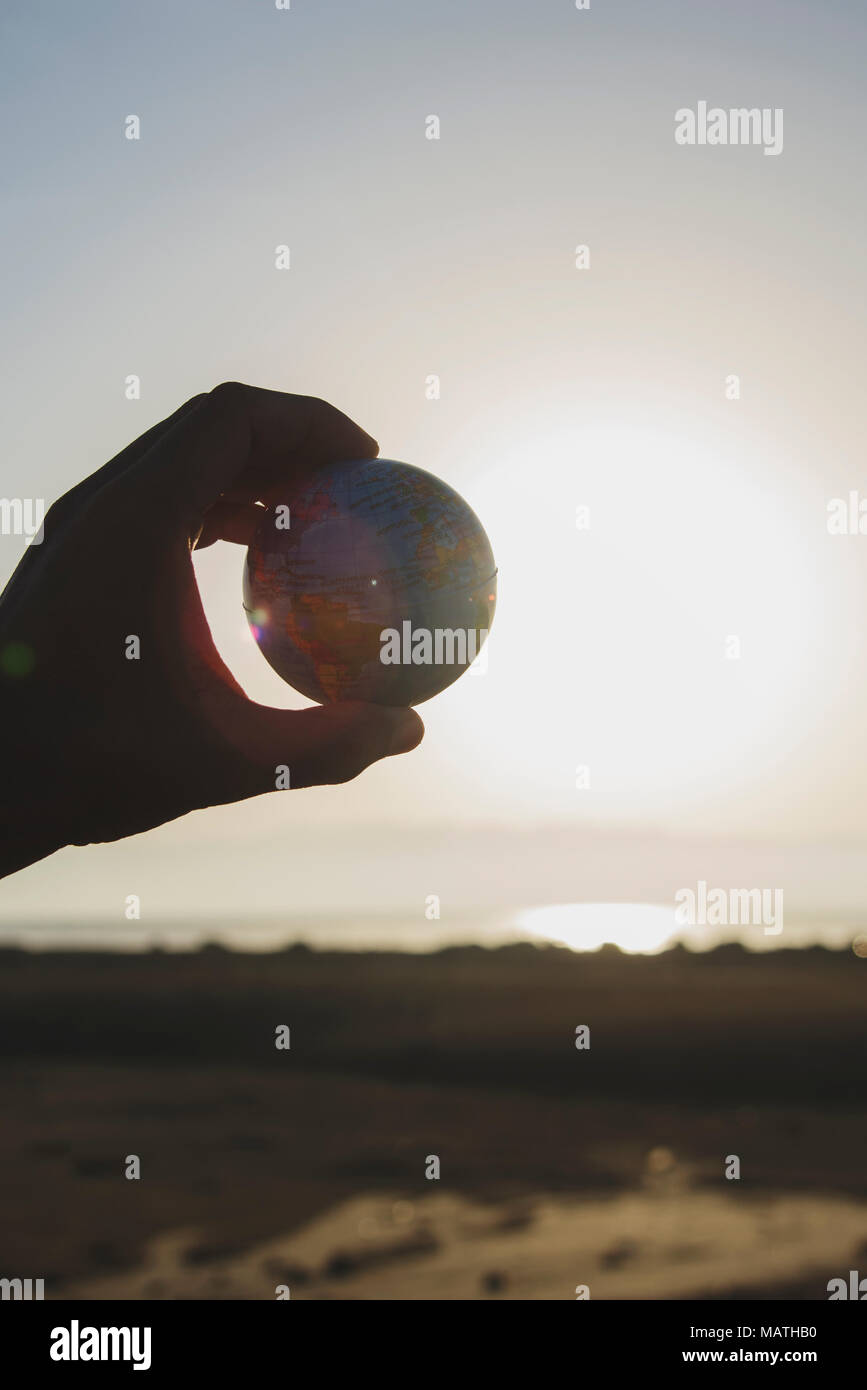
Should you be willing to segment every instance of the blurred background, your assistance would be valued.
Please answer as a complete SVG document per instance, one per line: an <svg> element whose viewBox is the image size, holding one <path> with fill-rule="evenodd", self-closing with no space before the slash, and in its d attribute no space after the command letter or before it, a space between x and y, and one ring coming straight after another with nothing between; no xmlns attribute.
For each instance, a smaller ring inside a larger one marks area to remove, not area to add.
<svg viewBox="0 0 867 1390"><path fill-rule="evenodd" d="M863 488L863 397L865 12L855 0L725 5L479 1L257 4L92 1L83 11L40 0L3 10L5 178L2 495L51 501L190 396L228 378L327 398L376 436L384 453L438 473L465 496L487 527L499 568L499 605L485 664L422 709L428 735L416 754L377 765L355 783L202 812L117 845L67 850L4 881L0 901L6 1106L1 1264L61 1295L269 1297L284 1271L296 1297L572 1297L579 1282L601 1297L822 1296L866 1238L861 1070L867 893L864 606L867 540L828 532L829 504ZM219 651L254 700L302 706L252 644L240 603L241 549L218 545L195 559L204 602ZM675 144L675 111L698 104L783 109L784 151ZM784 891L785 930L673 925L674 894L698 884ZM10 575L26 542L0 536L0 567ZM142 1152L143 1181L124 1181L123 1155ZM274 1050L276 1025L292 1026L292 1050ZM730 1154L742 1156L741 1181L723 1178ZM428 1154L442 1158L440 1182L424 1178ZM591 1026L590 1051L573 1046L579 1024Z"/></svg>

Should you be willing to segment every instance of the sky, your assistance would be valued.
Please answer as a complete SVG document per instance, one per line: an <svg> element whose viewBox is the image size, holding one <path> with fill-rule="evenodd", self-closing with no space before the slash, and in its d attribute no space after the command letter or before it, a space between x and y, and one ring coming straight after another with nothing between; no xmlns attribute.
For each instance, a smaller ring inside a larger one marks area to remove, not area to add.
<svg viewBox="0 0 867 1390"><path fill-rule="evenodd" d="M718 873L788 874L803 910L867 908L866 536L828 534L828 502L867 486L863 458L865 146L867 13L859 3L593 1L585 12L564 0L323 3L90 2L77 7L39 2L3 6L1 116L10 139L4 159L2 404L6 436L0 494L52 500L191 395L228 379L328 398L378 439L383 453L437 473L465 496L488 529L499 569L498 608L486 664L422 708L428 734L418 753L375 766L354 784L202 812L119 845L65 851L2 884L0 920L117 916L128 892L156 915L415 909L441 883L452 906L636 897L652 901L715 864ZM216 645L253 699L302 706L255 650L241 612L242 550L221 544L195 561ZM698 105L783 109L783 148L677 145L674 113ZM21 538L0 536L3 580L22 554ZM125 377L141 376L141 400L124 399ZM279 244L291 248L291 269L274 268ZM128 115L140 117L141 139L124 138ZM429 375L440 376L440 399L425 397ZM439 140L425 138L430 115L440 118Z"/></svg>

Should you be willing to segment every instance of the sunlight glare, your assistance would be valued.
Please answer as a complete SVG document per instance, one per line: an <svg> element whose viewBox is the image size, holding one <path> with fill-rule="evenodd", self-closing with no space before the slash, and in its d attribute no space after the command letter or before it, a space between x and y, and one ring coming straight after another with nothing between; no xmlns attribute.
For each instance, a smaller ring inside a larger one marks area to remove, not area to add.
<svg viewBox="0 0 867 1390"><path fill-rule="evenodd" d="M613 944L626 953L656 954L667 948L678 934L673 908L655 904L635 903L575 903L551 905L530 909L519 915L518 924L521 929L542 940L564 945L575 951L593 951L606 944Z"/></svg>

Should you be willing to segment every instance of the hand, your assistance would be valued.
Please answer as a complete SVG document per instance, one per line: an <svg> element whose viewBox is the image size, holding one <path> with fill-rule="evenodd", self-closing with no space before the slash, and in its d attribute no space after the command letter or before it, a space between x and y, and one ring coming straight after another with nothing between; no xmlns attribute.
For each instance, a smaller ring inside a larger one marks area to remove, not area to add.
<svg viewBox="0 0 867 1390"><path fill-rule="evenodd" d="M351 702L291 712L259 705L247 698L214 649L195 580L191 552L220 538L247 543L260 513L256 501L278 501L287 481L324 462L377 455L379 446L348 418L323 401L228 383L191 400L55 503L45 518L43 544L31 545L0 599L0 686L3 698L3 802L0 874L8 874L66 845L115 840L149 829L189 812L275 790L278 766L289 765L292 788L349 781L375 760L416 747L424 731L415 711ZM140 638L140 659L126 658L129 636Z"/></svg>

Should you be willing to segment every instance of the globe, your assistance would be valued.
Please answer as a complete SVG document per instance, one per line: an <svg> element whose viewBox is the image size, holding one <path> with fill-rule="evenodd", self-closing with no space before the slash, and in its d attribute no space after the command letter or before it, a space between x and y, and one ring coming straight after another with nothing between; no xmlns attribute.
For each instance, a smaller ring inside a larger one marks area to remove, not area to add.
<svg viewBox="0 0 867 1390"><path fill-rule="evenodd" d="M489 540L476 514L452 488L428 472L404 462L378 458L328 464L287 488L285 500L265 508L246 558L243 585L245 610L255 639L271 667L298 692L319 703L353 699L399 706L421 704L450 685L471 665L490 631L496 603L496 568Z"/></svg>

